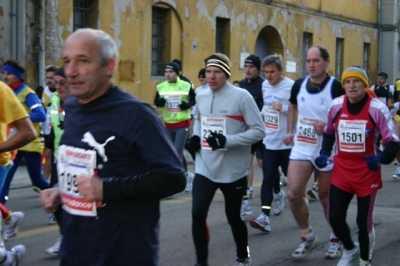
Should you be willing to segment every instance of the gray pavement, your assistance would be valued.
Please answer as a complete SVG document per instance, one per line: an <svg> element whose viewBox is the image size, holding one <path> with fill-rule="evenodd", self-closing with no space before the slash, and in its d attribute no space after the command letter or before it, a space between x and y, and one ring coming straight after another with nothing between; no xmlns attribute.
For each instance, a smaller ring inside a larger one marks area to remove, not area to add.
<svg viewBox="0 0 400 266"><path fill-rule="evenodd" d="M272 230L270 234L265 234L248 226L249 238L249 244L253 261L253 266L285 265L299 265L306 266L323 265L332 266L337 264L338 260L324 260L325 245L329 242L329 228L322 213L322 207L318 201L310 202L311 223L320 238L320 245L312 251L306 260L300 261L295 261L291 259L290 255L297 245L299 238L299 232L289 208L287 199L285 199L286 206L284 212L279 216L271 215L271 224ZM47 216L41 208L37 193L32 191L30 181L24 166L21 166L13 180L8 207L13 210L19 210L25 212L25 219L16 238L5 243L7 247L17 244L24 244L27 248L26 258L22 265L45 266L59 265L58 259L52 258L45 254L44 250L55 242L59 237L57 225L47 225ZM194 265L195 259L193 243L191 233L191 193L179 193L171 199L162 201L161 206L160 233L160 266L186 266ZM396 166L392 165L382 167L384 187L378 194L378 199L375 210L376 234L376 242L373 260L373 265L400 265L400 237L399 233L400 225L400 181L391 179ZM232 266L235 258L235 247L230 229L224 213L224 200L222 194L218 192L215 196L209 212L207 221L210 227L211 237L209 248L210 266ZM253 208L253 216L258 216L261 208L259 193L262 179L261 170L254 164L255 174L254 183L256 198L250 201ZM348 219L354 240L356 240L357 227L355 223L356 209L356 204L353 200L348 211ZM189 169L194 169L192 164Z"/></svg>

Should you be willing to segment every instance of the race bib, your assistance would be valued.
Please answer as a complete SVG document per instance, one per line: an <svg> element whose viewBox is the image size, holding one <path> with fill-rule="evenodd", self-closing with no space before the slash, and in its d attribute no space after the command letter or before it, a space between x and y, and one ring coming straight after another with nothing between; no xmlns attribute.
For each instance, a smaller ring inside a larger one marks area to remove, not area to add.
<svg viewBox="0 0 400 266"><path fill-rule="evenodd" d="M339 150L345 152L365 152L365 133L367 121L363 120L356 121L350 120L340 120L338 129L339 143Z"/></svg>
<svg viewBox="0 0 400 266"><path fill-rule="evenodd" d="M272 109L272 106L265 106L264 111L264 125L266 129L274 131L278 131L279 129L279 112L275 110Z"/></svg>
<svg viewBox="0 0 400 266"><path fill-rule="evenodd" d="M96 159L96 152L92 150L88 150L62 145L59 148L58 160L57 167L59 175L59 184L64 210L73 215L88 216L96 216L97 214L96 208L99 204L94 201L87 201L80 195L76 183L76 179L80 174L93 175L95 171Z"/></svg>
<svg viewBox="0 0 400 266"><path fill-rule="evenodd" d="M315 146L317 146L318 142L318 137L314 130L314 119L310 118L301 117L298 121L297 126L297 132L296 130L297 136L297 142L305 144L309 144Z"/></svg>
<svg viewBox="0 0 400 266"><path fill-rule="evenodd" d="M224 135L225 137L226 133L226 119L224 118L204 117L201 117L201 148L205 150L212 150L212 148L211 148L206 140L209 136L210 138L211 132L212 132Z"/></svg>
<svg viewBox="0 0 400 266"><path fill-rule="evenodd" d="M166 108L168 112L173 113L177 113L181 111L180 106L179 108L180 102L180 97L179 95L177 96L167 96L165 97L166 101Z"/></svg>

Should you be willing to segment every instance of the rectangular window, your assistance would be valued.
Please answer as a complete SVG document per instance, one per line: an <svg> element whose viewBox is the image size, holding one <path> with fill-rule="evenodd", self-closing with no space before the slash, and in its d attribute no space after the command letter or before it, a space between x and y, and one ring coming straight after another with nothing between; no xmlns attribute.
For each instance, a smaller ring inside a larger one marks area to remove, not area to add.
<svg viewBox="0 0 400 266"><path fill-rule="evenodd" d="M369 75L370 71L370 43L364 43L363 50L363 66L362 66L368 75Z"/></svg>
<svg viewBox="0 0 400 266"><path fill-rule="evenodd" d="M151 76L164 76L164 69L166 62L164 62L165 54L166 42L166 38L164 34L166 30L166 23L167 25L166 19L168 10L164 8L161 8L153 6L152 11L152 46L151 65L152 69L151 70Z"/></svg>
<svg viewBox="0 0 400 266"><path fill-rule="evenodd" d="M230 20L228 19L216 17L216 52L222 53L228 56L229 56L230 48Z"/></svg>
<svg viewBox="0 0 400 266"><path fill-rule="evenodd" d="M307 53L310 48L311 48L313 40L313 35L312 33L304 32L303 35L303 45L302 54L303 58L302 71L302 75L305 76L307 75L307 69L306 65Z"/></svg>
<svg viewBox="0 0 400 266"><path fill-rule="evenodd" d="M88 28L86 27L96 28L98 7L97 9L98 4L98 0L97 1L89 0L74 0L73 5L73 31L74 31L80 28Z"/></svg>
<svg viewBox="0 0 400 266"><path fill-rule="evenodd" d="M339 79L340 80L343 69L343 57L344 43L344 39L340 38L336 38L336 52L335 71L335 77Z"/></svg>

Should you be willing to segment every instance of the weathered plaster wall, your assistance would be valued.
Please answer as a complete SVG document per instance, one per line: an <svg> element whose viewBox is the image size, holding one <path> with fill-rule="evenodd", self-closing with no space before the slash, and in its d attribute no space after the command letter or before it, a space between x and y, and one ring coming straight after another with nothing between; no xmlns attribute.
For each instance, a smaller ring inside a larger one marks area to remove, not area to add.
<svg viewBox="0 0 400 266"><path fill-rule="evenodd" d="M371 73L376 73L377 59L378 32L376 27L377 19L377 1L359 0L333 0L256 0L252 1L236 0L132 0L100 1L98 3L98 11L97 27L109 33L117 42L120 54L120 62L114 79L117 84L146 102L151 103L155 92L155 85L164 79L151 76L152 18L152 5L159 5L173 9L171 21L172 33L167 41L171 47L168 51L169 59L180 58L183 63L183 71L198 87L197 73L204 63L204 58L215 51L216 17L226 18L230 20L230 50L228 54L232 63L232 79L241 79L243 75L240 66L240 52L254 53L258 36L261 32L276 33L266 37L270 51L283 51L284 60L297 62L296 73L287 73L290 78L299 78L302 72L302 52L303 32L313 33L313 45L320 45L327 48L331 55L332 62L328 72L334 76L335 46L337 36L344 39L344 67L351 65L362 65L363 43L368 42L371 46ZM65 39L73 30L73 0L46 1L46 64L61 64L62 48ZM8 31L5 27L8 16L7 6L9 1L0 1L0 41L7 50ZM32 45L32 53L28 56L30 72L34 73L35 58L30 57L34 54L33 33L29 33L27 45ZM8 53L0 50L0 62ZM26 1L33 4L33 0Z"/></svg>

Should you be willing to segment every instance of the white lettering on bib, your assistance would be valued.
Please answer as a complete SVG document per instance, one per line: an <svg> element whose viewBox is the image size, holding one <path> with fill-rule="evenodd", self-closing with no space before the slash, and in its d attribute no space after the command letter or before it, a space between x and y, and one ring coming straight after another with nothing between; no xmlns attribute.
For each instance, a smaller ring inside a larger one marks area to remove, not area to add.
<svg viewBox="0 0 400 266"><path fill-rule="evenodd" d="M85 150L80 148L76 148L64 145L59 146L58 162L57 165L59 176L59 183L63 205L63 208L69 213L73 215L88 216L96 216L97 212L96 209L97 205L96 201L86 201L79 193L76 183L76 179L80 174L93 175L95 171L96 159L96 152L92 150Z"/></svg>
<svg viewBox="0 0 400 266"><path fill-rule="evenodd" d="M338 129L339 141L339 150L346 152L365 152L365 133L366 129L367 121L363 120L355 120L357 121L349 120L340 120Z"/></svg>
<svg viewBox="0 0 400 266"><path fill-rule="evenodd" d="M209 150L213 149L211 148L206 140L209 136L210 138L211 132L212 132L224 135L225 137L226 133L226 119L224 118L204 117L201 117L201 148L205 150Z"/></svg>

